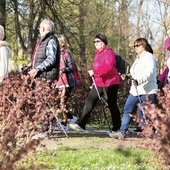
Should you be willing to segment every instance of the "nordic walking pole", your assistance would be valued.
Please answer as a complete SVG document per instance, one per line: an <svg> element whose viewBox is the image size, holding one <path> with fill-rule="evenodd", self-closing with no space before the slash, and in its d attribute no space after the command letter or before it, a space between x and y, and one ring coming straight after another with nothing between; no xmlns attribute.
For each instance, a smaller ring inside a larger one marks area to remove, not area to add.
<svg viewBox="0 0 170 170"><path fill-rule="evenodd" d="M138 98L141 105L142 105L142 102L138 92L137 85L139 84L134 80L133 79L133 83L135 87ZM147 122L144 111L143 110L142 108L143 116L144 120Z"/></svg>
<svg viewBox="0 0 170 170"><path fill-rule="evenodd" d="M93 82L94 86L96 90L99 100L101 100L107 107L108 105L108 104L100 95L95 82L94 79L93 75L92 77L91 75Z"/></svg>
<svg viewBox="0 0 170 170"><path fill-rule="evenodd" d="M94 78L95 77L91 76L92 78L93 84L96 90L99 100L102 102L108 107L108 103L100 96L98 89L94 80ZM104 109L103 108L104 116L105 118L109 127L110 132L112 132L110 125L108 120Z"/></svg>

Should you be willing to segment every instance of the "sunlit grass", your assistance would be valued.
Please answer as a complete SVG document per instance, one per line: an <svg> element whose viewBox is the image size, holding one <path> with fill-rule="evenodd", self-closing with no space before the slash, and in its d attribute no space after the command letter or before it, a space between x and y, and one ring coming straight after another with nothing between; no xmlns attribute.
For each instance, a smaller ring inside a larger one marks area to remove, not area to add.
<svg viewBox="0 0 170 170"><path fill-rule="evenodd" d="M108 149L100 148L89 147L87 148L78 148L64 147L60 147L59 149L53 150L43 151L39 151L37 155L37 159L34 163L37 165L41 164L45 166L44 170L54 170L100 170L155 170L160 165L156 162L158 161L151 152L144 150L137 149L133 148L127 148L121 149L123 148L116 149L106 148ZM30 162L26 162L28 163L24 163L27 167L32 163Z"/></svg>

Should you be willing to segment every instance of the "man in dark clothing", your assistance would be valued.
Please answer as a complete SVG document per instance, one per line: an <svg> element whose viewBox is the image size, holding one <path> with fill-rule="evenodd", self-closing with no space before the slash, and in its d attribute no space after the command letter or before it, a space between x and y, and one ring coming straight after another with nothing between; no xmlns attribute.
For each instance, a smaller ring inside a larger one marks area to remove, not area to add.
<svg viewBox="0 0 170 170"><path fill-rule="evenodd" d="M51 20L45 19L40 23L39 33L40 31L41 38L37 43L34 50L31 61L31 69L29 72L30 77L34 79L35 78L42 78L44 79L53 81L58 80L59 76L60 56L60 48L59 43L57 38L54 34L54 24ZM32 137L32 139L43 139L47 137L47 134L43 132L49 131L48 130L48 125L46 125L44 124L44 120L42 120L42 132L39 134Z"/></svg>
<svg viewBox="0 0 170 170"><path fill-rule="evenodd" d="M32 78L38 77L47 79L52 80L57 80L59 75L59 68L60 54L59 44L58 40L54 34L54 23L50 20L45 19L41 22L39 30L40 32L41 38L37 43L32 56L31 67L32 68L29 73Z"/></svg>

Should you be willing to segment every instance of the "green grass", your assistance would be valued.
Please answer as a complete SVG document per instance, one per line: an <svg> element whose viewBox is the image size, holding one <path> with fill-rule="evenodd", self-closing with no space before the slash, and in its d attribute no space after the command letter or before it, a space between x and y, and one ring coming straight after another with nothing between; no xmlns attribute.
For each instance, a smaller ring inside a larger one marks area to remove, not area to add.
<svg viewBox="0 0 170 170"><path fill-rule="evenodd" d="M115 149L107 148L108 149L100 148L95 148L91 147L85 148L79 148L61 147L55 150L40 151L38 152L36 161L33 163L37 165L36 166L40 165L44 165L45 166L40 168L43 170L153 170L157 169L160 165L156 162L158 161L151 152L144 150L133 148L120 149L122 148ZM27 161L25 164L23 160L22 164L26 167L30 166L32 163Z"/></svg>

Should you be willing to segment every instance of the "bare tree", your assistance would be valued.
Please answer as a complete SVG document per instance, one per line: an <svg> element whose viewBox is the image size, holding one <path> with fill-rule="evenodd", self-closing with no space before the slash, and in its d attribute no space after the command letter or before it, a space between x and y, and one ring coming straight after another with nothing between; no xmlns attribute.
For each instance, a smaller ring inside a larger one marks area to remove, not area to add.
<svg viewBox="0 0 170 170"><path fill-rule="evenodd" d="M6 5L6 1L5 0L1 0L0 3L0 25L2 25L5 29L6 15L6 11L5 13Z"/></svg>
<svg viewBox="0 0 170 170"><path fill-rule="evenodd" d="M45 3L43 3L41 4L42 1L33 0L27 1L29 0L23 1L13 0L9 0L8 3L8 8L11 9L9 14L7 14L11 16L8 21L12 23L10 26L13 26L15 30L14 30L11 28L10 27L11 31L9 34L15 39L15 44L17 44L19 50L16 50L16 48L14 48L14 55L18 56L20 50L21 55L26 56L29 60L32 53L33 49L35 45L39 34L38 29L40 22L44 15L45 8L43 4Z"/></svg>

